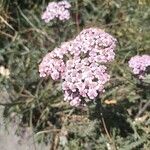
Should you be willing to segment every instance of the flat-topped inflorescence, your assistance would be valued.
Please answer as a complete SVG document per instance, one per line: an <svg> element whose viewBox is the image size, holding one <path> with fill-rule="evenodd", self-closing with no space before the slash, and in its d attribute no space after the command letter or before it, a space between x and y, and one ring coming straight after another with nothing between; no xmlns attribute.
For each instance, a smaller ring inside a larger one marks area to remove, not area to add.
<svg viewBox="0 0 150 150"><path fill-rule="evenodd" d="M65 1L55 2L50 2L47 7L46 10L42 15L42 19L47 23L56 18L58 18L58 19L63 21L66 20L70 19L70 15L69 8L71 7L70 3L64 0Z"/></svg>
<svg viewBox="0 0 150 150"><path fill-rule="evenodd" d="M141 79L143 78L148 70L148 67L150 67L150 55L143 55L141 56L137 55L133 57L129 60L129 66L132 70L134 75L135 74L136 75Z"/></svg>
<svg viewBox="0 0 150 150"><path fill-rule="evenodd" d="M42 77L51 76L53 80L61 79L63 83L62 82L62 87L64 91L65 95L65 100L70 102L71 105L78 106L89 100L95 99L100 93L104 92L104 87L105 83L109 81L110 77L107 72L107 68L104 64L113 60L114 60L115 55L114 51L116 47L116 39L107 33L100 29L96 28L88 28L90 29L85 29L79 33L79 35L71 41L62 43L60 47L56 48L45 56L39 67L40 76Z"/></svg>

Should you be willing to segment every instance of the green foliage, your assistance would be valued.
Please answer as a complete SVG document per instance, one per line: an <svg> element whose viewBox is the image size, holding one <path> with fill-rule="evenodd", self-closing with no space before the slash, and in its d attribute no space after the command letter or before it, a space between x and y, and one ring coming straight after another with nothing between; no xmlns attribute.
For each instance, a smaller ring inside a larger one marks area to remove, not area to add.
<svg viewBox="0 0 150 150"><path fill-rule="evenodd" d="M7 0L1 2L0 7L0 65L4 66L10 70L10 74L9 79L0 75L0 85L1 91L5 90L9 96L10 102L5 102L1 104L6 106L5 115L9 117L14 112L22 117L22 126L33 126L40 140L50 138L52 142L52 146L61 149L85 149L96 150L94 149L111 150L115 149L124 150L138 150L142 149L147 150L150 146L150 118L149 114L150 88L150 81L149 74L142 82L133 76L127 65L129 58L137 54L150 54L150 37L150 5L149 1L143 0L134 1L132 0L125 1L115 0L70 0L72 7L71 12L72 18L66 22L56 22L45 24L41 19L41 14L48 2L44 0L31 1L29 0L22 1L16 0L15 1ZM49 79L44 80L39 78L38 65L44 55L62 42L75 37L79 31L86 27L95 26L104 29L116 37L118 41L116 53L116 59L112 64L108 64L111 76L111 81L106 88L106 93L101 96L101 100L103 108L103 118L105 122L96 119L99 117L95 111L95 103L83 109L77 108L72 113L72 108L67 103L63 102L63 95L61 89L60 84ZM105 102L106 100L110 102L109 104ZM112 99L116 103L111 103ZM107 130L105 129L105 123ZM40 138L44 136L46 138Z"/></svg>

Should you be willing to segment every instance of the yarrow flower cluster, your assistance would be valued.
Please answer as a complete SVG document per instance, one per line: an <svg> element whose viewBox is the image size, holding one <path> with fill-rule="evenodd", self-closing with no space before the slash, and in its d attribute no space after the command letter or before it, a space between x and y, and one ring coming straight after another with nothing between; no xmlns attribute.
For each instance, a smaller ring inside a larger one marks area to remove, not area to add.
<svg viewBox="0 0 150 150"><path fill-rule="evenodd" d="M53 80L62 79L62 88L64 92L65 101L69 101L72 106L76 106L83 105L89 100L93 100L100 94L104 91L104 87L105 83L109 81L110 77L107 72L107 67L103 64L114 60L115 55L116 39L107 33L100 29L96 28L88 28L90 29L85 29L74 39L68 42L62 43L60 47L55 49L44 57L39 67L40 76L42 77L51 76Z"/></svg>
<svg viewBox="0 0 150 150"><path fill-rule="evenodd" d="M134 74L138 76L138 77L142 79L145 75L148 70L148 67L150 67L150 55L143 55L141 56L137 55L133 57L129 60L129 66L132 70Z"/></svg>
<svg viewBox="0 0 150 150"><path fill-rule="evenodd" d="M70 14L69 9L71 7L70 3L64 0L65 1L55 2L50 2L47 7L46 10L42 15L42 19L47 23L56 18L58 18L60 20L65 21L63 20L68 20L70 18Z"/></svg>
<svg viewBox="0 0 150 150"><path fill-rule="evenodd" d="M108 81L109 81L110 76L107 74L106 69L107 69L104 65L100 65L97 63L92 63L86 62L88 61L84 59L80 60L73 60L75 59L67 61L66 69L63 77L63 81L62 88L65 92L65 98L63 98L67 101L70 101L70 104L74 106L77 106L82 103L85 102L89 101L89 99L95 99L100 93L104 92L104 84Z"/></svg>

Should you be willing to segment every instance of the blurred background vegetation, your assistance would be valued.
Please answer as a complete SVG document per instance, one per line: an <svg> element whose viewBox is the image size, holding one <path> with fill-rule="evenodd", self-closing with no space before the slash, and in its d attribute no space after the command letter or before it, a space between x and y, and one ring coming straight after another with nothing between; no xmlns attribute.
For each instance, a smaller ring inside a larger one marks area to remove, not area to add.
<svg viewBox="0 0 150 150"><path fill-rule="evenodd" d="M0 66L4 67L1 71L5 72L7 67L7 73L1 73L0 78L0 105L4 106L5 110L3 115L8 118L12 118L12 116L20 116L21 121L20 126L25 127L32 127L36 135L36 140L47 142L49 139L51 143L51 149L80 150L84 149L89 150L148 150L150 147L150 117L149 113L150 109L150 86L149 81L142 82L132 75L128 66L128 60L133 56L137 54L150 54L150 0L69 0L72 6L71 11L71 20L64 22L53 22L46 25L41 19L41 15L50 0L0 0ZM99 119L99 115L95 108L95 103L83 108L73 108L63 101L63 94L60 87L60 83L52 81L51 79L39 79L38 66L43 56L48 52L52 50L62 42L70 39L74 37L84 28L93 26L98 27L103 29L118 39L116 54L116 59L113 63L109 64L109 69L111 76L111 80L106 87L106 92L100 97L102 104L103 117Z"/></svg>

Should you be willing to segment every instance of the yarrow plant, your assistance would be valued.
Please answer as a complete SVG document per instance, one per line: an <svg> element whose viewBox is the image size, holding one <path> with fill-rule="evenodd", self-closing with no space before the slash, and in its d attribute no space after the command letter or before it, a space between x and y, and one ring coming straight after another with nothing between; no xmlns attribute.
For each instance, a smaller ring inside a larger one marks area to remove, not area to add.
<svg viewBox="0 0 150 150"><path fill-rule="evenodd" d="M129 60L129 66L132 70L134 75L135 74L136 75L141 79L145 76L148 71L148 69L150 66L150 55L143 55L141 56L137 55L133 57Z"/></svg>
<svg viewBox="0 0 150 150"><path fill-rule="evenodd" d="M41 18L47 23L56 18L57 18L62 21L67 20L70 18L70 14L69 9L71 7L70 3L64 0L65 1L55 2L50 2L47 7L45 12L43 13Z"/></svg>
<svg viewBox="0 0 150 150"><path fill-rule="evenodd" d="M104 64L113 60L114 60L115 56L116 39L107 33L100 29L96 28L91 28L82 30L77 37L71 41L62 43L60 47L55 49L44 57L43 60L39 66L39 71L41 77L51 76L53 80L58 80L58 79L62 80L62 88L64 92L64 100L69 102L72 106L76 106L83 105L90 100L94 100L98 95L104 92L104 87L105 83L109 81L110 77L107 72L107 68Z"/></svg>

